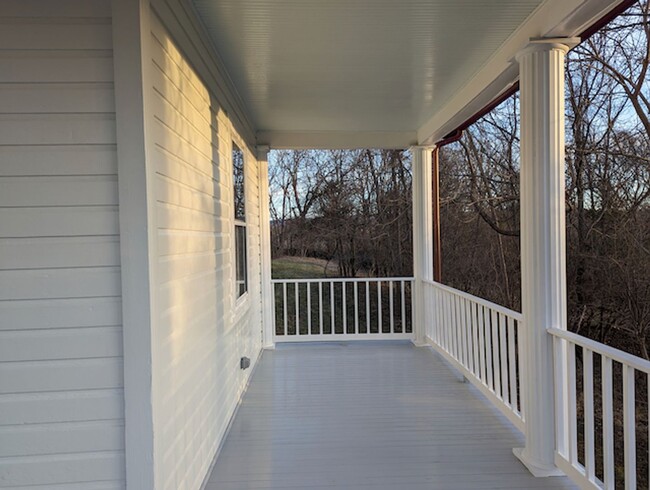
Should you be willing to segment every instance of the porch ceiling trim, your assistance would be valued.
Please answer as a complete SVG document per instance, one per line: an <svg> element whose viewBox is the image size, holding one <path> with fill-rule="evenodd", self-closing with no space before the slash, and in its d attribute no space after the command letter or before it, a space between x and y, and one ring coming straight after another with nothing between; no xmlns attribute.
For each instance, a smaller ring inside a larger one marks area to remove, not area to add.
<svg viewBox="0 0 650 490"><path fill-rule="evenodd" d="M367 148L393 149L398 148L407 148L417 143L417 131L400 132L378 131L360 131L356 132L344 131L299 131L258 131L257 136L258 144L267 145L274 149L344 149Z"/></svg>
<svg viewBox="0 0 650 490"><path fill-rule="evenodd" d="M547 0L521 25L466 85L459 90L442 109L438 111L423 125L417 131L419 144L432 144L442 139L493 101L509 90L519 79L519 70L514 56L529 42L530 38L541 37L572 37L577 36L627 0L612 1L604 0L567 0L563 1Z"/></svg>

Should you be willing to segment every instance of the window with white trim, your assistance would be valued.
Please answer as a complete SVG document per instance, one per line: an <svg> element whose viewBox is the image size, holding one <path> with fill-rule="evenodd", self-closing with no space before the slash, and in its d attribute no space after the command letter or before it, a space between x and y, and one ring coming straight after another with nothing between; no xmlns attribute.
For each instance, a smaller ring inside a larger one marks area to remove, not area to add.
<svg viewBox="0 0 650 490"><path fill-rule="evenodd" d="M245 209L245 194L244 155L241 149L233 142L232 153L234 198L235 240L235 261L236 297L238 298L246 293L248 284L247 279L247 239Z"/></svg>

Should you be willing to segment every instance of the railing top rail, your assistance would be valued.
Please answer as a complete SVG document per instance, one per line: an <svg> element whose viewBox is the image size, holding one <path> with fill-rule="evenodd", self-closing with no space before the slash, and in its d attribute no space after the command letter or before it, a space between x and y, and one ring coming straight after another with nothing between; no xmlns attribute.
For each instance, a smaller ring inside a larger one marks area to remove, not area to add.
<svg viewBox="0 0 650 490"><path fill-rule="evenodd" d="M444 291L472 301L485 307L503 314L519 322L523 322L523 315L520 313L484 299L474 296L470 294L434 281L424 279L423 282Z"/></svg>
<svg viewBox="0 0 650 490"><path fill-rule="evenodd" d="M285 283L307 283L330 282L379 282L377 281L386 282L411 282L415 279L412 277L378 277L356 278L349 278L341 277L333 278L326 277L322 278L312 278L290 279L272 279L272 283L280 284Z"/></svg>
<svg viewBox="0 0 650 490"><path fill-rule="evenodd" d="M620 363L625 364L637 370L650 374L650 362L644 359L585 337L575 333L556 328L552 328L547 331L552 335L567 340L575 344L588 349L596 353L610 358Z"/></svg>

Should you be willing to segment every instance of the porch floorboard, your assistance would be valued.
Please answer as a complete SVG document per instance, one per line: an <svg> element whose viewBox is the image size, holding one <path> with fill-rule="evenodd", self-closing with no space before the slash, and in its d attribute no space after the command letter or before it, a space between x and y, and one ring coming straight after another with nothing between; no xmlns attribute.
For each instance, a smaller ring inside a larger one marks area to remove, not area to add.
<svg viewBox="0 0 650 490"><path fill-rule="evenodd" d="M533 478L512 453L512 448L523 446L523 437L476 389L462 380L441 357L427 347L416 347L408 342L343 342L337 343L280 345L274 350L264 352L207 483L206 490L287 489L429 489L575 489L566 477Z"/></svg>

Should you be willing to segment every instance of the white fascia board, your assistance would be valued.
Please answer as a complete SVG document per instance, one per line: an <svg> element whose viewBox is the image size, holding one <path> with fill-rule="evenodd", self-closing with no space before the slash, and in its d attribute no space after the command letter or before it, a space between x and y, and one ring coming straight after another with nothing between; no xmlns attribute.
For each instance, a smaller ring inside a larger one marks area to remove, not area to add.
<svg viewBox="0 0 650 490"><path fill-rule="evenodd" d="M447 104L430 117L417 131L418 144L430 145L444 137L505 91L518 80L519 72L514 56L528 44L531 38L542 37L571 37L575 36L620 4L622 0L547 0L537 8L519 28L506 40L498 51L490 58L470 81L457 91Z"/></svg>
<svg viewBox="0 0 650 490"><path fill-rule="evenodd" d="M256 136L259 144L267 145L274 149L348 149L367 148L390 149L405 149L416 143L417 137L416 131L396 132L388 131L268 131L259 131Z"/></svg>

